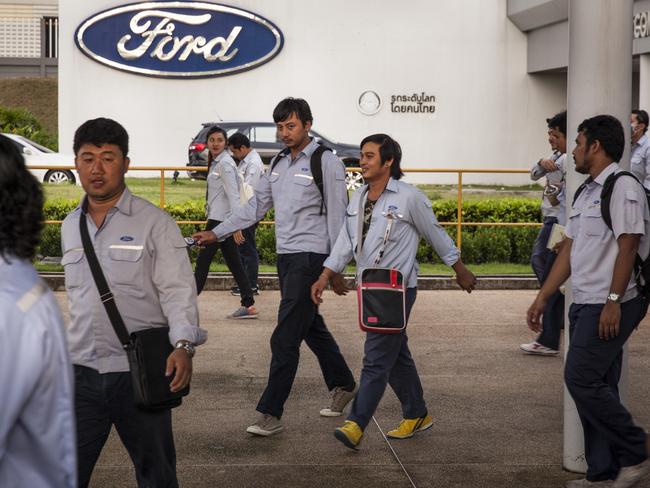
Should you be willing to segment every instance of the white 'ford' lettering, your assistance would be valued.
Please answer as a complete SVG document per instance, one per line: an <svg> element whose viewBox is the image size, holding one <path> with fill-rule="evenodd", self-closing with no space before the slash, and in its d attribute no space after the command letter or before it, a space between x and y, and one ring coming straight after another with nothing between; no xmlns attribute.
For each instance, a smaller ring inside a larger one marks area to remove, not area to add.
<svg viewBox="0 0 650 488"><path fill-rule="evenodd" d="M118 41L117 48L119 54L123 59L132 60L142 57L153 44L157 37L162 36L149 55L162 61L170 61L182 50L178 57L178 61L185 61L193 53L201 55L208 61L218 61L226 62L232 59L238 52L238 48L230 49L241 31L242 26L235 26L226 38L219 36L208 41L205 37L187 35L181 38L173 35L176 26L171 20L191 25L199 25L207 23L211 18L211 14L193 15L187 15L157 10L147 10L134 15L129 24L132 33L140 35L143 39L142 44L132 49L126 48L126 43L132 38L131 34L126 34ZM152 21L146 18L157 17L161 18L160 22L151 29Z"/></svg>

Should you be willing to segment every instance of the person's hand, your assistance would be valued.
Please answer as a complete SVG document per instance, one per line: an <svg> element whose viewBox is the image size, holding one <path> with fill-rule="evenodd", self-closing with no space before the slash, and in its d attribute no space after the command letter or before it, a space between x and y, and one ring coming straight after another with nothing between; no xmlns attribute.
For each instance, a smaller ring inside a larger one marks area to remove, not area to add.
<svg viewBox="0 0 650 488"><path fill-rule="evenodd" d="M202 247L212 244L217 242L217 237L213 232L209 231L199 231L201 232L193 233L192 237L195 241L197 246Z"/></svg>
<svg viewBox="0 0 650 488"><path fill-rule="evenodd" d="M245 239L241 230L239 230L233 234L233 237L236 244L239 245L243 244L245 241Z"/></svg>
<svg viewBox="0 0 650 488"><path fill-rule="evenodd" d="M473 291L476 286L477 282L475 275L464 266L460 269L456 271L456 280L460 288L470 293Z"/></svg>
<svg viewBox="0 0 650 488"><path fill-rule="evenodd" d="M327 288L328 282L329 281L327 275L321 274L316 282L314 282L311 288L311 298L314 303L318 305L323 302L322 295L323 291Z"/></svg>
<svg viewBox="0 0 650 488"><path fill-rule="evenodd" d="M541 159L538 164L544 169L549 172L552 172L557 170L558 169L554 161L553 161L549 159Z"/></svg>
<svg viewBox="0 0 650 488"><path fill-rule="evenodd" d="M546 307L546 301L543 297L538 294L538 295L532 304L529 308L527 312L527 324L530 329L538 334L542 331L542 327L541 318L543 314Z"/></svg>
<svg viewBox="0 0 650 488"><path fill-rule="evenodd" d="M340 273L337 273L330 277L330 283L334 292L338 295L342 296L347 295L349 290L345 282L344 276Z"/></svg>
<svg viewBox="0 0 650 488"><path fill-rule="evenodd" d="M620 304L608 300L602 310L599 322L599 337L603 340L613 339L619 334L621 314L621 308Z"/></svg>
<svg viewBox="0 0 650 488"><path fill-rule="evenodd" d="M186 387L190 382L192 374L192 360L184 349L175 349L168 357L166 367L166 376L170 376L175 372L174 377L170 385L170 391L175 392L179 391Z"/></svg>

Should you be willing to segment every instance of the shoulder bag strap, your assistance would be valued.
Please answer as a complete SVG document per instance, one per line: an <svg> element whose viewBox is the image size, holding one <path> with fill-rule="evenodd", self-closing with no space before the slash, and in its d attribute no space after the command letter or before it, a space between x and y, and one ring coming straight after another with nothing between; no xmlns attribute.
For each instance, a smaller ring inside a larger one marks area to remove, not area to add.
<svg viewBox="0 0 650 488"><path fill-rule="evenodd" d="M360 196L359 207L357 218L357 242L355 258L358 268L363 243L362 240L363 228L365 215L364 209L365 197L368 191L368 186ZM388 222L384 234L381 246L374 261L373 266L377 266L383 256L390 234L394 220L394 217L388 215Z"/></svg>
<svg viewBox="0 0 650 488"><path fill-rule="evenodd" d="M82 209L79 224L81 238L84 250L92 275L99 293L100 299L105 308L115 333L125 349L131 346L131 342L130 337L115 302L114 297L108 285L98 260L93 246L91 242L87 226L86 215Z"/></svg>

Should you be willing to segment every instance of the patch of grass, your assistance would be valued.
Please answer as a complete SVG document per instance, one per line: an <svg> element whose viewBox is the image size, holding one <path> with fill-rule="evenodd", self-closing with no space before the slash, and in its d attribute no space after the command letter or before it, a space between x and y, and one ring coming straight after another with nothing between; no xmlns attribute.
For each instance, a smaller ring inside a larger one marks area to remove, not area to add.
<svg viewBox="0 0 650 488"><path fill-rule="evenodd" d="M27 110L33 114L41 123L48 133L56 137L58 134L58 83L56 78L8 78L4 79L0 79L0 106L4 106L10 108L22 108Z"/></svg>
<svg viewBox="0 0 650 488"><path fill-rule="evenodd" d="M201 201L205 199L206 182L198 180L191 180L187 178L179 178L176 184L171 178L166 178L165 183L165 205L181 204L185 202L194 200ZM160 180L157 178L127 178L126 182L131 192L138 196L147 199L158 206L160 199ZM83 189L78 185L65 185L43 184L47 200L62 199L70 199L79 200L83 194Z"/></svg>

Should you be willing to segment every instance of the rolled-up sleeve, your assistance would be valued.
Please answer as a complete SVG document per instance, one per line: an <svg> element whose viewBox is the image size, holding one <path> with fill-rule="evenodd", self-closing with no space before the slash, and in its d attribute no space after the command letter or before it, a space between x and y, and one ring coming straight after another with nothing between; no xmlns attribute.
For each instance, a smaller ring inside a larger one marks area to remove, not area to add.
<svg viewBox="0 0 650 488"><path fill-rule="evenodd" d="M153 228L154 237L155 255L153 270L153 280L158 292L161 307L170 327L170 342L174 345L178 340L185 339L197 345L206 342L207 332L199 327L199 322L196 286L185 242L176 223L169 217Z"/></svg>
<svg viewBox="0 0 650 488"><path fill-rule="evenodd" d="M532 181L536 181L543 177L546 174L546 170L538 163L533 166L531 170L530 175Z"/></svg>
<svg viewBox="0 0 650 488"><path fill-rule="evenodd" d="M211 230L220 241L239 230L247 228L255 224L262 219L267 212L273 207L273 201L271 184L266 173L261 178L258 185L254 190L254 194L247 203L234 208L229 218Z"/></svg>
<svg viewBox="0 0 650 488"><path fill-rule="evenodd" d="M457 262L460 258L460 252L446 232L438 222L433 212L431 203L425 195L418 191L415 192L416 198L410 199L409 211L414 224L419 233L429 242L438 255L446 265L451 266Z"/></svg>
<svg viewBox="0 0 650 488"><path fill-rule="evenodd" d="M610 202L610 211L612 222L612 229L617 240L621 234L628 234L645 235L645 222L644 218L647 201L645 193L639 184L630 177L623 176L616 181Z"/></svg>
<svg viewBox="0 0 650 488"><path fill-rule="evenodd" d="M348 204L348 195L345 180L345 167L341 160L328 151L323 154L323 164L322 164L325 206L327 219L328 234L330 243L330 249L333 249L344 222L346 208Z"/></svg>

